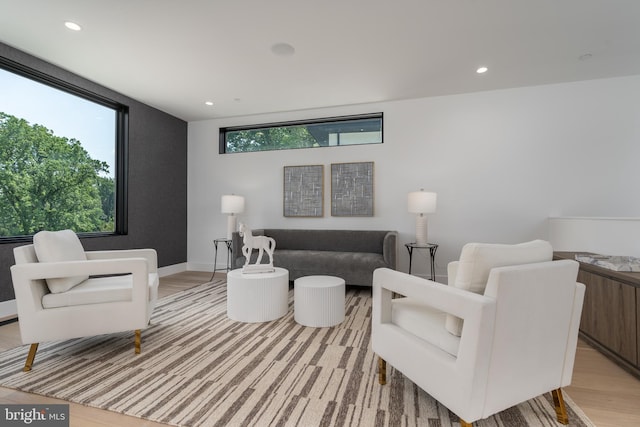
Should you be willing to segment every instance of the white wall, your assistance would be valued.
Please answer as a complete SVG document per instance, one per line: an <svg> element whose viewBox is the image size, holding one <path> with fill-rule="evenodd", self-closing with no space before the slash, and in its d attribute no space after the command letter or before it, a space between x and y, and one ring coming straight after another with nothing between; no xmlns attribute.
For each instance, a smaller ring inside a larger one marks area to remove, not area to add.
<svg viewBox="0 0 640 427"><path fill-rule="evenodd" d="M456 259L463 244L472 241L515 243L535 238L548 238L547 221L548 216L640 216L640 198L633 192L640 180L640 76L627 77L372 104L195 122L189 123L188 148L188 259L190 268L212 268L212 239L225 235L226 219L220 212L220 195L231 193L246 196L246 211L240 218L254 228L262 227L340 229L394 229L400 232L399 269L407 271L408 257L403 244L412 240L415 226L414 217L405 210L407 193L421 188L439 193L437 213L429 216L429 240L441 244L435 261L438 277L445 277L447 262ZM384 111L384 144L218 155L218 127ZM330 217L330 163L375 161L375 215L367 218ZM325 217L311 219L285 218L282 214L282 178L284 165L325 164ZM429 269L414 258L415 273L427 275Z"/></svg>
<svg viewBox="0 0 640 427"><path fill-rule="evenodd" d="M551 217L549 221L549 240L555 249L560 251L589 252L607 255L616 255L640 257L640 218L604 218L582 217Z"/></svg>

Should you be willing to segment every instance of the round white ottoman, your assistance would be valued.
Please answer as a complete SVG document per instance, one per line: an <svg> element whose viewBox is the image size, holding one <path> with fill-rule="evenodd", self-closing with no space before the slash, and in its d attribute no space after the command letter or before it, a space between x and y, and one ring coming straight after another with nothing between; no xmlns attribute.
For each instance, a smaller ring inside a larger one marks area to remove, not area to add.
<svg viewBox="0 0 640 427"><path fill-rule="evenodd" d="M345 310L345 281L338 277L317 275L319 276L308 276L299 278L294 281L294 318L296 322L304 326L317 327L328 327L336 325L340 323L344 320Z"/></svg>
<svg viewBox="0 0 640 427"><path fill-rule="evenodd" d="M288 270L276 267L275 272L267 273L243 274L241 269L232 270L227 275L227 315L230 319L242 322L263 322L277 319L287 314L288 308L289 274Z"/></svg>

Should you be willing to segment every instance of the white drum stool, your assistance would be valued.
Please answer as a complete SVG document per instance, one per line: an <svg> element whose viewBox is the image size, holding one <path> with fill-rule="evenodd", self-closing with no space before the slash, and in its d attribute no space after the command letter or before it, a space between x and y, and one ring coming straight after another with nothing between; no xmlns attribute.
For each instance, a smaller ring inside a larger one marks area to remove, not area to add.
<svg viewBox="0 0 640 427"><path fill-rule="evenodd" d="M317 275L319 276L308 276L299 278L294 281L294 318L296 322L304 326L317 327L327 327L334 326L340 323L344 320L345 310L345 281L339 277Z"/></svg>
<svg viewBox="0 0 640 427"><path fill-rule="evenodd" d="M277 319L287 314L288 308L289 274L288 270L276 267L275 272L265 273L243 274L241 269L230 271L227 275L227 316L233 320L243 322L263 322Z"/></svg>

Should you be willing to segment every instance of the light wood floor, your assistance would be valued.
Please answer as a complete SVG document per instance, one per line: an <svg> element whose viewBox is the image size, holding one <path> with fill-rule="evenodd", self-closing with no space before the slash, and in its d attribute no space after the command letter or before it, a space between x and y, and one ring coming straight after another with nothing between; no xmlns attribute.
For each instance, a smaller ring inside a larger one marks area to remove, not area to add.
<svg viewBox="0 0 640 427"><path fill-rule="evenodd" d="M617 366L587 344L581 341L578 345L572 385L564 391L586 414L598 427L615 427L640 425L640 381ZM162 424L70 403L71 425L75 427L115 426L126 427L140 427L163 426ZM159 292L161 297L210 281L211 273L199 272L185 272L161 278ZM0 403L30 404L65 403L69 402L16 391L0 387ZM0 351L21 345L18 327L18 322L0 326ZM33 368L37 370L37 358Z"/></svg>

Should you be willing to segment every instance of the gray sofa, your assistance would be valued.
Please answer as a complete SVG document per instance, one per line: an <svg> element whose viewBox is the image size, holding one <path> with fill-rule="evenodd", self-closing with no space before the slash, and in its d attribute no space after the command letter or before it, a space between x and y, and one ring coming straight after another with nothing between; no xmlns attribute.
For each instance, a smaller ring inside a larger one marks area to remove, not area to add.
<svg viewBox="0 0 640 427"><path fill-rule="evenodd" d="M300 277L312 275L330 275L343 278L347 285L372 286L373 270L382 267L396 269L397 231L347 230L270 229L253 230L253 235L264 235L274 238L276 242L276 249L274 253L274 266L289 270L289 279L292 281ZM233 235L232 248L232 268L241 268L245 262L245 258L242 254L243 241L236 231ZM256 262L257 250L252 253L252 262ZM265 253L262 262L268 262L268 257Z"/></svg>

